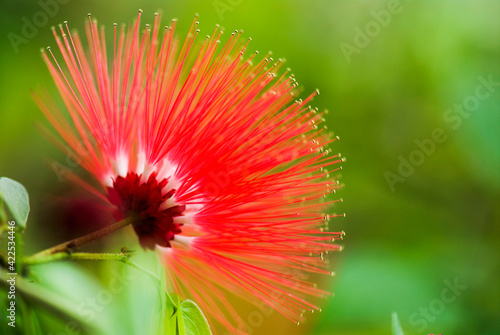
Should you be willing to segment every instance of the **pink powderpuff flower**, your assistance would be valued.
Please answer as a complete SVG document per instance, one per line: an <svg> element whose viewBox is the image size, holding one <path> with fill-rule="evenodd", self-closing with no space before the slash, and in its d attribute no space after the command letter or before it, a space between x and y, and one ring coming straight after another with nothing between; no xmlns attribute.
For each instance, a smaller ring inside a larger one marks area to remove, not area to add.
<svg viewBox="0 0 500 335"><path fill-rule="evenodd" d="M186 39L182 41L175 37L176 21L160 30L160 14L155 14L153 26L140 27L141 10L133 25L113 26L113 48L107 51L104 30L89 16L86 31L90 53L86 54L79 35L70 31L66 22L53 31L63 62L58 61L50 48L41 52L69 114L68 119L49 98L37 96L37 103L66 144L79 159L80 164L95 178L100 186L93 186L76 177L72 178L113 206L116 220L135 215L133 227L143 248L155 250L165 265L169 285L178 295L195 300L212 321L218 321L232 333L245 332L244 324L225 294L230 293L250 301L262 301L298 324L306 310L319 310L309 299L330 295L296 274L303 273L331 274L322 255L341 248L334 241L342 237L344 232L330 232L325 229L328 220L327 207L337 200L326 201L326 195L338 188L338 182L328 175L342 159L324 147L338 138L330 138L322 124L324 115L307 105L317 92L304 99L293 102L296 84L288 70L278 75L283 60L274 61L269 55L257 62L257 53L244 57L249 41L242 42L240 32L233 32L223 47L219 47L222 31L218 27L202 41L198 41L198 22L193 22Z"/></svg>

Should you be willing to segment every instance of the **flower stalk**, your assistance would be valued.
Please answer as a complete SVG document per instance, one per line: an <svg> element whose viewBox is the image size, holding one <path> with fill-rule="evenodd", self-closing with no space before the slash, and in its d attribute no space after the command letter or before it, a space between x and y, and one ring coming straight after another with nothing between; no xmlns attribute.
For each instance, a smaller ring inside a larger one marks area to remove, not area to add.
<svg viewBox="0 0 500 335"><path fill-rule="evenodd" d="M35 254L24 259L24 263L29 265L41 263L45 263L57 260L68 259L103 260L121 260L119 259L114 259L112 255L117 256L128 257L126 253L116 254L107 254L75 253L71 253L71 251L85 244L103 237L127 226L134 222L137 219L131 215L130 217L112 224L94 232L71 240L49 248Z"/></svg>
<svg viewBox="0 0 500 335"><path fill-rule="evenodd" d="M126 262L129 258L131 254L119 253L79 253L57 252L57 253L41 256L33 257L37 255L29 257L24 260L24 264L29 265L34 265L47 263L62 260L82 260L105 261L117 261Z"/></svg>

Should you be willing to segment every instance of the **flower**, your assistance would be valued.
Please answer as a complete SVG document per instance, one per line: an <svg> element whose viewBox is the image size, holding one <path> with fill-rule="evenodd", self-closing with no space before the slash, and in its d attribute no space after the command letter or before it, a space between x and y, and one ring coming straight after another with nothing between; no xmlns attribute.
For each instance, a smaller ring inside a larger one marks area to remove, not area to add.
<svg viewBox="0 0 500 335"><path fill-rule="evenodd" d="M288 70L278 75L283 60L274 61L269 55L258 61L257 53L244 57L249 41L241 42L241 32L233 32L223 47L218 46L222 31L218 26L202 43L198 41L198 23L194 21L184 42L174 36L176 21L164 29L160 29L160 14L155 14L154 25L140 29L141 10L133 26L113 26L113 49L106 50L105 32L90 15L86 30L90 51L87 57L78 34L70 31L66 22L53 32L64 62L59 62L50 48L42 54L68 111L69 119L47 98L37 97L38 104L63 140L79 158L80 163L101 185L95 188L78 179L81 185L91 190L113 206L116 219L135 216L133 227L143 248L156 250L165 265L170 285L179 295L193 298L210 316L234 332L244 330L243 322L225 295L226 291L252 301L258 298L294 322L300 322L304 310L320 309L308 299L330 295L298 275L306 273L330 274L323 254L341 248L332 241L342 238L343 232L330 232L324 229L330 216L326 213L329 204L340 200L325 201L325 197L340 186L329 174L339 169L340 155L333 155L326 146L337 139L329 137L323 125L323 115L307 105L317 91L303 100L294 101L296 82Z"/></svg>

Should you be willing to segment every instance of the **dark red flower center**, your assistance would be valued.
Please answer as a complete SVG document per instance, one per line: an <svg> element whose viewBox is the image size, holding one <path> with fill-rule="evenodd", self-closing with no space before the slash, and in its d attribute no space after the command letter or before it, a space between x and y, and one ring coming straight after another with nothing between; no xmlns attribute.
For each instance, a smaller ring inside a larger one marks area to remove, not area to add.
<svg viewBox="0 0 500 335"><path fill-rule="evenodd" d="M132 216L138 217L137 222L133 222L133 227L138 236L142 248L154 250L155 246L170 247L170 241L174 239L175 235L181 233L181 224L174 223L174 217L182 215L185 209L185 205L176 205L166 209L161 209L161 205L175 193L175 188L165 193L161 192L169 180L165 179L158 181L156 173L151 174L146 183L141 181L141 175L129 172L126 177L119 176L114 180L113 187L108 187L108 197L111 203L117 207L116 211L113 214L117 220Z"/></svg>

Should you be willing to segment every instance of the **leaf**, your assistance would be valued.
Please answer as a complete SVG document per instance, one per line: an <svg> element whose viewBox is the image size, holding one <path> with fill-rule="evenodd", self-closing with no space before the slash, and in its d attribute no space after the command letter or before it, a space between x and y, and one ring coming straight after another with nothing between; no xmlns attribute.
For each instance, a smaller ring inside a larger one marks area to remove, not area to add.
<svg viewBox="0 0 500 335"><path fill-rule="evenodd" d="M158 271L162 273L160 276L160 286L159 284L161 295L161 316L163 321L160 327L156 333L161 334L170 334L175 335L179 334L178 331L178 317L180 313L180 307L181 299L175 294L169 294L165 288L167 287L166 274L166 269L161 267Z"/></svg>
<svg viewBox="0 0 500 335"><path fill-rule="evenodd" d="M0 196L3 201L9 209L16 222L18 229L22 230L25 228L28 216L30 210L28 193L23 185L9 178L4 177L0 177Z"/></svg>
<svg viewBox="0 0 500 335"><path fill-rule="evenodd" d="M180 333L178 334L195 335L212 335L207 321L205 317L199 307L193 301L189 300L185 300L180 303L181 320L183 324L184 328L184 333Z"/></svg>
<svg viewBox="0 0 500 335"><path fill-rule="evenodd" d="M393 311L392 316L392 334L395 335L404 335L403 331L400 324L397 313Z"/></svg>
<svg viewBox="0 0 500 335"><path fill-rule="evenodd" d="M18 276L15 281L16 291L16 300L18 296L25 302L33 306L37 306L57 319L68 324L73 324L82 330L82 334L94 334L98 333L94 322L91 324L87 322L81 313L77 313L79 306L71 302L65 297L44 287L40 284L33 284ZM0 291L8 292L11 285L9 281L12 277L7 275L6 271L0 271Z"/></svg>
<svg viewBox="0 0 500 335"><path fill-rule="evenodd" d="M165 290L165 296L166 298L164 302L164 310L163 310L165 317L164 334L184 334L179 332L179 317L181 317L180 301L179 297L173 294L169 295Z"/></svg>
<svg viewBox="0 0 500 335"><path fill-rule="evenodd" d="M210 328L206 319L202 312L196 303L190 300L182 300L177 294L168 292L165 288L167 287L165 271L160 279L164 294L162 294L162 314L164 317L164 321L161 328L161 334L184 335L212 335Z"/></svg>

